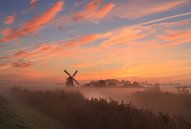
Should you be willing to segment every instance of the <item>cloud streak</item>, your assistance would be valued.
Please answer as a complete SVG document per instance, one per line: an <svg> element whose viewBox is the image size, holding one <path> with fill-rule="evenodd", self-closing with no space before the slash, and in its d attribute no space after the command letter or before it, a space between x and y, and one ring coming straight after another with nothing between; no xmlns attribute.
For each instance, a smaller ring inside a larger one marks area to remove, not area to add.
<svg viewBox="0 0 191 129"><path fill-rule="evenodd" d="M126 27L115 30L110 32L111 34L112 32L112 34L109 39L103 42L102 42L101 46L103 47L112 46L132 43L137 41L138 40L145 38L145 37L150 34L148 33L151 31L149 27L136 26L132 26L130 27Z"/></svg>
<svg viewBox="0 0 191 129"><path fill-rule="evenodd" d="M23 24L20 28L13 30L7 35L0 39L0 42L6 42L17 39L30 34L39 30L45 25L49 23L51 20L55 18L55 17L63 8L64 3L62 1L58 1L57 3L48 10L40 15L35 17L32 19Z"/></svg>
<svg viewBox="0 0 191 129"><path fill-rule="evenodd" d="M168 30L167 29L166 34L159 36L159 37L167 43L163 44L163 46L168 47L169 47L185 44L190 44L191 42L191 37L190 39L191 35L191 29L187 29L189 30L180 31L176 31Z"/></svg>
<svg viewBox="0 0 191 129"><path fill-rule="evenodd" d="M160 28L166 28L164 27L167 23L165 24L159 24L159 25L163 26L159 28L159 31L157 26L143 26L139 25L119 28L112 31L102 33L98 33L85 35L75 38L69 40L57 41L49 43L44 43L44 45L40 45L35 49L31 51L19 51L13 55L8 58L14 60L14 59L18 60L22 59L31 61L48 60L52 59L56 57L60 57L71 56L72 52L77 50L77 52L83 53L83 51L88 52L93 52L98 53L102 51L102 49L105 49L112 48L119 45L120 46L127 46L127 45L139 47L152 48L167 47L174 45L174 46L184 44L190 42L191 33L190 30L182 32L170 31L168 31L168 27L166 31L165 29L165 34L162 35L157 33L160 31ZM86 45L99 40L101 40L100 45L96 46L93 48L85 50L81 47L85 45ZM145 38L151 35L154 39ZM164 43L160 44L161 40ZM180 22L178 22L178 24L183 24ZM185 20L181 22L185 23ZM84 53L85 55L88 53Z"/></svg>
<svg viewBox="0 0 191 129"><path fill-rule="evenodd" d="M189 1L185 0L172 0L162 1L164 2L159 1L159 2L155 0L156 1L150 0L142 0L138 1L130 0L130 1L122 3L120 7L115 10L116 15L122 18L124 18L133 19L142 17L146 16L160 13L168 11L174 9L183 5L187 3ZM122 13L125 11L127 13Z"/></svg>
<svg viewBox="0 0 191 129"><path fill-rule="evenodd" d="M11 16L7 16L5 19L4 24L9 25L13 24L16 20L16 15L9 15Z"/></svg>
<svg viewBox="0 0 191 129"><path fill-rule="evenodd" d="M188 16L191 15L191 12L185 12L187 13L183 13L169 16L160 18L146 22L142 23L141 25L153 24L159 22L160 22L171 19L180 17L184 16Z"/></svg>
<svg viewBox="0 0 191 129"><path fill-rule="evenodd" d="M82 11L75 14L74 15L73 17L74 21L84 20L88 20L91 21L96 22L100 20L106 16L115 6L115 4L111 3L109 3L105 5L101 8L100 5L102 4L103 0L93 0L89 3L88 3Z"/></svg>

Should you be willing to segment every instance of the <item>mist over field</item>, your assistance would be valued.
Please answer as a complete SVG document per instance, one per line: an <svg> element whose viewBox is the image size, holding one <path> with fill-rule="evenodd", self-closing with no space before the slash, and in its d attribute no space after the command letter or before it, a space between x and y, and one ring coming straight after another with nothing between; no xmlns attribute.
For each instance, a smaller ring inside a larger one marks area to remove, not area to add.
<svg viewBox="0 0 191 129"><path fill-rule="evenodd" d="M94 98L98 98L111 99L115 100L119 102L131 103L138 108L142 108L151 110L157 112L163 111L164 112L169 113L172 115L176 115L187 116L187 119L188 118L191 112L190 105L190 94L182 93L175 87L170 87L168 86L160 88L160 91L154 91L156 90L151 91L146 87L134 88L130 88L110 87L105 87L107 88L101 87L102 88L81 87L73 88L57 85L50 87L41 86L43 87L38 86L34 87L22 87L20 88L28 89L32 91L48 91L46 90L53 91L57 90L64 91L70 93L80 92L85 98L89 99ZM186 89L190 92L191 91L191 87ZM6 89L10 89L8 88L3 88ZM188 111L189 113L186 112Z"/></svg>
<svg viewBox="0 0 191 129"><path fill-rule="evenodd" d="M111 87L113 86L105 87L101 86L95 87L89 87L85 86L77 87L67 87L55 84L50 87L48 86L29 86L31 87L17 85L13 86L0 86L0 93L2 98L1 102L4 97L8 104L5 109L12 114L5 114L8 115L13 115L15 110L21 110L17 117L18 121L13 117L8 121L14 121L11 125L16 126L14 122L16 121L19 126L23 126L27 128L35 129L30 122L38 124L38 128L45 127L49 129L51 127L55 127L59 129L66 128L73 128L84 129L95 128L112 129L114 126L120 129L127 128L133 128L138 129L144 125L146 129L151 129L155 128L162 129L189 129L191 126L191 99L190 88L179 88L170 86L162 87L155 85L148 87ZM4 129L9 129L10 127L5 125L8 123L3 123ZM23 119L24 123L19 123L20 119ZM51 125L44 124L48 122ZM0 118L4 121L4 117ZM134 118L137 120L133 122ZM0 109L0 115L1 113L1 107Z"/></svg>

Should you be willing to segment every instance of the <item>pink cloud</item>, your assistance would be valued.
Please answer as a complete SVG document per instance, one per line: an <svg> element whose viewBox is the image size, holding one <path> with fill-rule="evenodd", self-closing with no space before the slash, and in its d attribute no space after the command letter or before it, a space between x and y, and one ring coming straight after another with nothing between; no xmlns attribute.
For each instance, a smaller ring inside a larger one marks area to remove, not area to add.
<svg viewBox="0 0 191 129"><path fill-rule="evenodd" d="M75 14L74 15L73 19L76 20L83 20L98 21L107 15L115 6L115 5L111 3L104 5L101 9L100 6L102 4L103 0L93 0L89 3L88 3L82 11Z"/></svg>
<svg viewBox="0 0 191 129"><path fill-rule="evenodd" d="M42 59L47 56L48 53L54 50L54 48L58 45L51 44L53 45L42 45L31 51L19 51L17 52L12 56L8 58L17 59L22 59L26 60L35 61ZM55 50L54 52L56 52Z"/></svg>
<svg viewBox="0 0 191 129"><path fill-rule="evenodd" d="M97 16L94 18L97 20L99 20L106 16L115 6L114 4L110 3L106 5L101 9L101 10L97 12Z"/></svg>
<svg viewBox="0 0 191 129"><path fill-rule="evenodd" d="M166 43L161 46L170 47L184 44L191 43L191 37L190 39L191 35L191 29L187 29L189 30L179 31L177 31L167 30L165 34L161 36L159 36L160 38L166 42Z"/></svg>
<svg viewBox="0 0 191 129"><path fill-rule="evenodd" d="M10 15L9 17L8 15L5 19L4 24L8 24L6 25L13 24L14 23L16 19L16 15Z"/></svg>
<svg viewBox="0 0 191 129"><path fill-rule="evenodd" d="M29 54L28 53L28 52L23 51L19 51L15 53L12 57L17 58L23 57Z"/></svg>
<svg viewBox="0 0 191 129"><path fill-rule="evenodd" d="M108 40L106 40L103 42L101 44L102 47L114 46L115 45L134 43L138 40L140 40L144 38L149 35L152 31L150 27L136 26L131 26L133 27L128 27L120 28L110 32L111 34L112 32L112 34Z"/></svg>
<svg viewBox="0 0 191 129"><path fill-rule="evenodd" d="M189 1L187 0L167 0L162 2L160 1L147 0L143 0L137 1L131 0L123 3L122 2L120 7L119 5L113 13L122 18L127 18L131 19L138 18L145 16L152 15L152 14L156 14L168 11L174 9L183 5L187 3ZM124 13L125 12L127 13Z"/></svg>
<svg viewBox="0 0 191 129"><path fill-rule="evenodd" d="M191 36L191 30L180 31L168 30L167 32L166 30L166 35L165 35L161 37L167 41L182 40L188 38L190 38Z"/></svg>
<svg viewBox="0 0 191 129"><path fill-rule="evenodd" d="M14 30L8 35L7 35L0 39L0 42L6 42L17 39L18 38L25 36L29 34L37 31L42 28L42 27L50 22L63 8L64 3L62 1L58 1L55 5L48 10L42 14L38 16L33 18L33 19L28 21L19 28L15 30Z"/></svg>
<svg viewBox="0 0 191 129"><path fill-rule="evenodd" d="M12 55L10 56L4 57L0 57L4 60L9 60L12 62L23 60L29 61L32 63L40 61L46 61L59 57L64 57L71 56L73 53L73 51L79 51L81 46L101 39L106 39L110 37L111 35L111 33L104 33L102 34L96 34L86 35L79 37L79 38L66 41L57 41L42 45L39 46L31 51L21 51L23 50L18 51ZM93 51L92 49L91 51ZM23 65L25 65L24 63Z"/></svg>

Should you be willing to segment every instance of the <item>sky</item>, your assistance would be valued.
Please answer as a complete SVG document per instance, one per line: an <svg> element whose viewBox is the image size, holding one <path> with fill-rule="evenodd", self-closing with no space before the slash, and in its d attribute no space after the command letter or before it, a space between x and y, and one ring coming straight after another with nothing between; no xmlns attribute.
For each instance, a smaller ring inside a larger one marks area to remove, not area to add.
<svg viewBox="0 0 191 129"><path fill-rule="evenodd" d="M161 82L178 82L191 84L191 0L13 0L0 0L0 82L6 81L41 80L47 80L62 81L67 77L63 70L66 69L72 74L76 69L80 72L76 76L77 80L92 80L112 78L142 81Z"/></svg>

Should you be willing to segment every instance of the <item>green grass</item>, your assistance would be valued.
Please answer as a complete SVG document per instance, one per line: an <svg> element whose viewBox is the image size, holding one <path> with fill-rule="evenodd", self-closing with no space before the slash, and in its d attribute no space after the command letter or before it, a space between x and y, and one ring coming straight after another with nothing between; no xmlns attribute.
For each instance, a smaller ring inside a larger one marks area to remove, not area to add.
<svg viewBox="0 0 191 129"><path fill-rule="evenodd" d="M43 115L42 114L35 111L29 107L25 106L27 105L22 105L21 103L17 103L9 98L8 99L2 96L0 96L0 129L64 129L64 128L61 124L57 122L53 119Z"/></svg>

